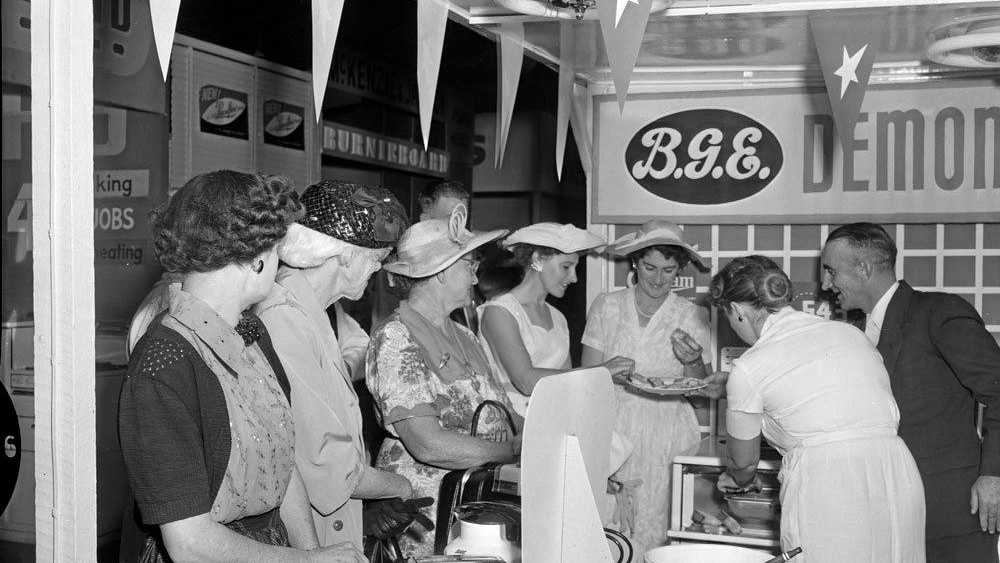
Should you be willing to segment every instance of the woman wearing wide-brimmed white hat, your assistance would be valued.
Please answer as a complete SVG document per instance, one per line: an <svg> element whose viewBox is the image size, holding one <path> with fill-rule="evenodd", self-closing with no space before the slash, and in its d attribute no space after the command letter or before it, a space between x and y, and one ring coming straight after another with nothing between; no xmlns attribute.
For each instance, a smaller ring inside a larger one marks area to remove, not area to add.
<svg viewBox="0 0 1000 563"><path fill-rule="evenodd" d="M470 302L470 288L476 281L474 250L507 234L506 229L476 234L465 229L465 206L458 206L448 221L433 219L413 224L398 241L396 258L382 268L391 274L390 283L407 295L395 312L374 330L367 356L366 381L379 410L382 424L389 435L381 447L375 466L404 475L412 482L417 496L437 497L442 476L450 470L471 468L490 462L512 462L519 456L520 439L512 436L523 420L515 414L508 416L511 406L473 332L448 318L451 312ZM400 543L406 556L426 555L432 551L434 536L412 528ZM503 407L483 409L476 428L472 428L477 408L486 401ZM436 502L428 514L436 514Z"/></svg>
<svg viewBox="0 0 1000 563"><path fill-rule="evenodd" d="M542 377L570 370L570 337L567 322L562 313L546 301L548 296L562 298L568 286L577 281L576 270L580 254L606 246L606 240L573 225L544 222L530 225L517 230L503 241L502 246L510 252L509 261L523 270L521 282L509 291L493 298L479 307L481 332L480 338L496 373L518 413L523 415L526 411L529 397L535 385ZM619 357L603 362L615 376L625 376L632 369L633 361Z"/></svg>
<svg viewBox="0 0 1000 563"><path fill-rule="evenodd" d="M689 263L705 271L697 250L686 242L679 227L666 221L656 220L643 224L637 232L623 236L613 243L613 254L628 258L635 286L597 296L591 307L583 338L582 365L597 365L617 355L635 359L635 373L648 377L672 378L689 377L704 378L709 372L709 332L706 310L671 292L674 279ZM622 485L618 497L618 524L629 534L639 553L664 543L669 520L671 464L673 457L696 443L701 438L693 408L684 397L667 397L644 394L629 386L615 386L619 404L616 429L634 443L633 454L612 479Z"/></svg>

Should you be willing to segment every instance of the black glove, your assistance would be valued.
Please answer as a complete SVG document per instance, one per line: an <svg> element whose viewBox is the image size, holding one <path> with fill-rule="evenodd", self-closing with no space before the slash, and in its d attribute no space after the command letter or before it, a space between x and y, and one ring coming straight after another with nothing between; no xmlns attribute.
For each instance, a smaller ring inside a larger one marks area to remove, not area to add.
<svg viewBox="0 0 1000 563"><path fill-rule="evenodd" d="M421 512L421 508L430 506L435 502L431 496L406 500L395 498L368 501L363 510L363 535L379 538L385 538L398 536L415 520L427 531L434 530L434 523L425 515Z"/></svg>

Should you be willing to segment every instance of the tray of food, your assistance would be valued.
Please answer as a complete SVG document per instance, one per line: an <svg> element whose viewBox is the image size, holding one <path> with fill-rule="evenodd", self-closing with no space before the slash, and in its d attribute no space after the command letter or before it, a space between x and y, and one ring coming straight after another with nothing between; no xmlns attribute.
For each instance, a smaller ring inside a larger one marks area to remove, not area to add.
<svg viewBox="0 0 1000 563"><path fill-rule="evenodd" d="M706 387L707 383L700 379L687 377L674 378L660 377L648 377L638 374L632 374L628 382L629 386L637 390L647 393L659 395L682 395Z"/></svg>

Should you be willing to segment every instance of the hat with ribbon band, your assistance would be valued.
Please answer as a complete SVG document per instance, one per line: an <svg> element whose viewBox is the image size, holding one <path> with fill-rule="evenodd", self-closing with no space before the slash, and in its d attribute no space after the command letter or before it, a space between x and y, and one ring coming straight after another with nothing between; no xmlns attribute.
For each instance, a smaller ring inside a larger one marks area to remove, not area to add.
<svg viewBox="0 0 1000 563"><path fill-rule="evenodd" d="M397 243L395 260L383 266L384 270L393 274L414 278L428 277L444 270L466 254L477 248L502 237L508 233L506 229L494 230L486 232L473 232L465 228L467 213L465 206L460 204L453 211L448 221L437 219L431 219L418 222L405 231Z"/></svg>
<svg viewBox="0 0 1000 563"><path fill-rule="evenodd" d="M683 229L677 225L668 221L655 219L642 224L638 231L627 234L615 240L612 246L612 252L617 256L626 256L632 253L652 246L663 245L680 247L686 252L697 269L703 272L709 271L698 252L697 247L686 243L683 239Z"/></svg>

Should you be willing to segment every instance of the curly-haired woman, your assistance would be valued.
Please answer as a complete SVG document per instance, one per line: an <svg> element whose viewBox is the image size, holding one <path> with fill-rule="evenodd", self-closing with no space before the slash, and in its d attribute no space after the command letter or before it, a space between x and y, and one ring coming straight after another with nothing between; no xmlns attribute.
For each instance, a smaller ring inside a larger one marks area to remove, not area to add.
<svg viewBox="0 0 1000 563"><path fill-rule="evenodd" d="M169 308L157 317L134 350L120 400L119 431L130 484L146 531L138 561L213 561L250 560L273 561L364 561L353 546L318 547L304 488L294 465L294 435L287 379L262 323L246 310L270 293L279 261L274 247L303 210L289 183L281 178L219 170L194 177L153 215L153 244L163 269L184 275L180 287L170 287Z"/></svg>

